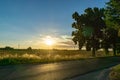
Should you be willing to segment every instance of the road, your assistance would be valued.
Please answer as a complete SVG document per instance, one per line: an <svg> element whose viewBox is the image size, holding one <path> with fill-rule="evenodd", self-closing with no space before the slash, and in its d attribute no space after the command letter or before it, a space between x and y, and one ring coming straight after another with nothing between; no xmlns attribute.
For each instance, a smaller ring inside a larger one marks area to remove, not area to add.
<svg viewBox="0 0 120 80"><path fill-rule="evenodd" d="M90 69L90 65L95 65L97 68L98 66L94 64L96 63L93 61L88 60L92 63L90 63L87 61L68 61L56 63L44 64L40 64L18 65L2 66L0 66L0 80L87 80L89 79L85 79L81 76L78 75L84 74L90 71L95 70L91 67ZM96 73L92 73L92 75L88 75L88 77L93 76L95 76ZM100 72L103 70L97 72L98 76L100 74L104 74ZM105 72L103 71L104 73L109 71L106 70ZM90 80L94 80L95 79L92 79ZM98 79L97 79L96 80L100 80ZM80 77L77 77L78 76Z"/></svg>
<svg viewBox="0 0 120 80"><path fill-rule="evenodd" d="M91 72L87 74L83 75L70 79L71 80L109 80L109 74L111 70L111 68L106 68L108 69L105 69L97 71Z"/></svg>

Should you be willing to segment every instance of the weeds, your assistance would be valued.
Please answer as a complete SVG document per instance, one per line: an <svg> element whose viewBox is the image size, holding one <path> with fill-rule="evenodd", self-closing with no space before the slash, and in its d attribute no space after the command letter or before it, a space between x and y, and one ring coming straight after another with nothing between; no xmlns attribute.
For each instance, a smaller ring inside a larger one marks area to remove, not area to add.
<svg viewBox="0 0 120 80"><path fill-rule="evenodd" d="M34 50L30 51L26 50L7 50L9 51L5 50L0 50L0 65L16 64L32 63L44 63L53 62L62 61L71 60L75 60L87 58L92 58L91 52L84 51L70 50ZM100 57L102 57L106 55L102 52L97 52L97 56Z"/></svg>

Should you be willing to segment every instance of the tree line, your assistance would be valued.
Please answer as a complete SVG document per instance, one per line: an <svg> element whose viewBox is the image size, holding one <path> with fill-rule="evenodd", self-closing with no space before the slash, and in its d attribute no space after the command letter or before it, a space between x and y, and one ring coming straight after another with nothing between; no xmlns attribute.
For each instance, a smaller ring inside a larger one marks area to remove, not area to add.
<svg viewBox="0 0 120 80"><path fill-rule="evenodd" d="M95 7L93 8L89 8L85 9L83 14L79 14L78 12L74 12L72 15L72 18L75 20L72 25L72 28L75 28L75 31L72 32L73 39L72 39L76 45L78 45L80 51L82 47L85 46L87 51L92 51L92 55L95 56L95 51L97 51L97 50L102 48L104 49L106 54L109 54L109 50L107 49L111 48L113 49L113 53L116 57L116 53L120 50L120 48L117 47L120 46L118 43L120 43L119 30L120 32L120 1L118 0L110 0L107 4L106 2L106 7L104 8L99 8Z"/></svg>

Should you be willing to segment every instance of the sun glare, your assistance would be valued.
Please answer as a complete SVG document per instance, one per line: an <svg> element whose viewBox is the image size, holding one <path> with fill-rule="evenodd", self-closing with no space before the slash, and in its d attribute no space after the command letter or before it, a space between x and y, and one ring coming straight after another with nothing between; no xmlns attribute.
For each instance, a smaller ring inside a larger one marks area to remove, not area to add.
<svg viewBox="0 0 120 80"><path fill-rule="evenodd" d="M54 40L50 37L46 37L45 41L44 41L46 45L52 46L54 44Z"/></svg>

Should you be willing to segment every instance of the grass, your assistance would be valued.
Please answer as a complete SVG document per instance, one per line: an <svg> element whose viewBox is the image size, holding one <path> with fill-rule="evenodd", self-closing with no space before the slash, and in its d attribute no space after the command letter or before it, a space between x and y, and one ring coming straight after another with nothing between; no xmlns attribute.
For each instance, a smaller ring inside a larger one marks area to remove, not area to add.
<svg viewBox="0 0 120 80"><path fill-rule="evenodd" d="M33 63L31 64L38 63L43 63L56 62L70 60L77 60L89 58L93 58L91 54L91 52L85 51L69 50L0 50L0 65L4 65L19 64L29 64ZM99 57L104 57L105 55L102 51L98 51L96 56ZM110 54L109 56L111 56Z"/></svg>
<svg viewBox="0 0 120 80"><path fill-rule="evenodd" d="M112 70L109 75L110 79L111 80L120 80L120 64L112 68Z"/></svg>

